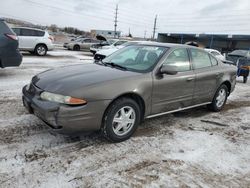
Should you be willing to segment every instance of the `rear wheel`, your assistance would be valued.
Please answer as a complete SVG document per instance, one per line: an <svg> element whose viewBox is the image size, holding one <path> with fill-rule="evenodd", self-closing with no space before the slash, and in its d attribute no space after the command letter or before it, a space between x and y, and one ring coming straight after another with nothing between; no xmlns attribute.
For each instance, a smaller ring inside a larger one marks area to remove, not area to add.
<svg viewBox="0 0 250 188"><path fill-rule="evenodd" d="M221 111L224 106L227 100L228 94L228 90L227 86L223 84L219 88L216 92L214 97L212 103L208 105L208 108L213 111L216 112Z"/></svg>
<svg viewBox="0 0 250 188"><path fill-rule="evenodd" d="M248 77L246 76L244 76L243 79L243 83L247 83L247 81Z"/></svg>
<svg viewBox="0 0 250 188"><path fill-rule="evenodd" d="M34 51L36 55L41 56L45 56L47 53L47 47L45 45L41 44L37 45Z"/></svg>
<svg viewBox="0 0 250 188"><path fill-rule="evenodd" d="M80 46L79 45L75 45L73 48L74 51L80 51Z"/></svg>
<svg viewBox="0 0 250 188"><path fill-rule="evenodd" d="M120 98L111 104L109 108L107 110L104 116L103 120L102 133L104 137L113 142L119 142L124 141L130 138L136 130L140 122L141 117L141 113L139 105L133 100L129 98Z"/></svg>

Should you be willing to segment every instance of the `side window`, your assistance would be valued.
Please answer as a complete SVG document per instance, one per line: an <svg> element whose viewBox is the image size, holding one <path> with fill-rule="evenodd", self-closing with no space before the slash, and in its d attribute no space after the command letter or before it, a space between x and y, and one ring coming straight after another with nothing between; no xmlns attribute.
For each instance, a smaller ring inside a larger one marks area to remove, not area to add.
<svg viewBox="0 0 250 188"><path fill-rule="evenodd" d="M88 43L91 43L91 39L86 39L82 42Z"/></svg>
<svg viewBox="0 0 250 188"><path fill-rule="evenodd" d="M34 34L36 34L33 36L38 36L39 37L40 36L41 37L45 35L45 32L36 30L34 30Z"/></svg>
<svg viewBox="0 0 250 188"><path fill-rule="evenodd" d="M187 49L183 48L179 49L177 49L172 52L167 58L163 64L168 65L172 65L177 67L178 72L182 72L191 70L191 68L188 54Z"/></svg>
<svg viewBox="0 0 250 188"><path fill-rule="evenodd" d="M33 36L33 31L29 29L20 29L20 35L23 36Z"/></svg>
<svg viewBox="0 0 250 188"><path fill-rule="evenodd" d="M217 59L212 56L210 56L211 61L212 65L213 66L217 66L218 64L218 63Z"/></svg>
<svg viewBox="0 0 250 188"><path fill-rule="evenodd" d="M192 62L195 69L205 68L207 67L211 67L211 63L208 53L204 51L197 49L190 49L192 58Z"/></svg>

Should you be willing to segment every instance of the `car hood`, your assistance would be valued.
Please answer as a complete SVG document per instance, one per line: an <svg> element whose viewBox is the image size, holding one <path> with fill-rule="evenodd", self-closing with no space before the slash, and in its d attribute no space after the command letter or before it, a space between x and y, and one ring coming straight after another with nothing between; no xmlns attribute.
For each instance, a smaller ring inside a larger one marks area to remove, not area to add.
<svg viewBox="0 0 250 188"><path fill-rule="evenodd" d="M101 50L96 54L105 55L103 56L108 56L113 53L117 51L119 49L117 48L111 48L109 49L105 49Z"/></svg>
<svg viewBox="0 0 250 188"><path fill-rule="evenodd" d="M41 89L50 92L64 95L68 95L72 96L73 91L77 90L82 89L89 86L97 85L101 83L103 84L106 82L123 78L137 75L140 73L131 72L118 69L107 66L99 65L92 63L87 63L89 64L68 66L50 70L43 72L33 77L32 82L34 84ZM77 95L73 97L78 97Z"/></svg>
<svg viewBox="0 0 250 188"><path fill-rule="evenodd" d="M102 41L107 41L107 40L104 36L100 35L98 35L97 34L96 39Z"/></svg>

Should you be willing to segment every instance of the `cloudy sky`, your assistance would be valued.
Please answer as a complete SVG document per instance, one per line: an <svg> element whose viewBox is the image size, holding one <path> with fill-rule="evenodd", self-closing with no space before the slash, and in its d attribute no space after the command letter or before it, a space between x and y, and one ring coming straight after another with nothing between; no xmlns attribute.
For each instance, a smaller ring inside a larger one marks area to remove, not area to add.
<svg viewBox="0 0 250 188"><path fill-rule="evenodd" d="M160 0L87 0L37 0L2 0L0 8L0 17L7 17L20 19L38 24L46 25L55 24L59 26L72 26L83 30L100 29L109 29L113 30L114 26L114 15L116 3L119 7L118 16L118 30L122 30L123 34L127 34L130 27L131 33L135 36L144 36L145 32L147 37L151 37L153 28L154 19L156 14L158 15L157 26L157 32L163 32L167 33L171 32L186 33L212 33L243 34L250 34L250 0Z"/></svg>

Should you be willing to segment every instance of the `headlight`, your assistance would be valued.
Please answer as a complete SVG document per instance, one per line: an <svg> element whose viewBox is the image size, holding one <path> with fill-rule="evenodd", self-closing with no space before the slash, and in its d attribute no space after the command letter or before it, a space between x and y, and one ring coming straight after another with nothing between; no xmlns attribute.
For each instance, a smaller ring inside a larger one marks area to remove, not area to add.
<svg viewBox="0 0 250 188"><path fill-rule="evenodd" d="M64 96L59 94L56 94L48 92L42 92L40 96L41 98L41 99L54 102L65 104L72 105L80 105L88 103L85 100L72 97L68 96Z"/></svg>

